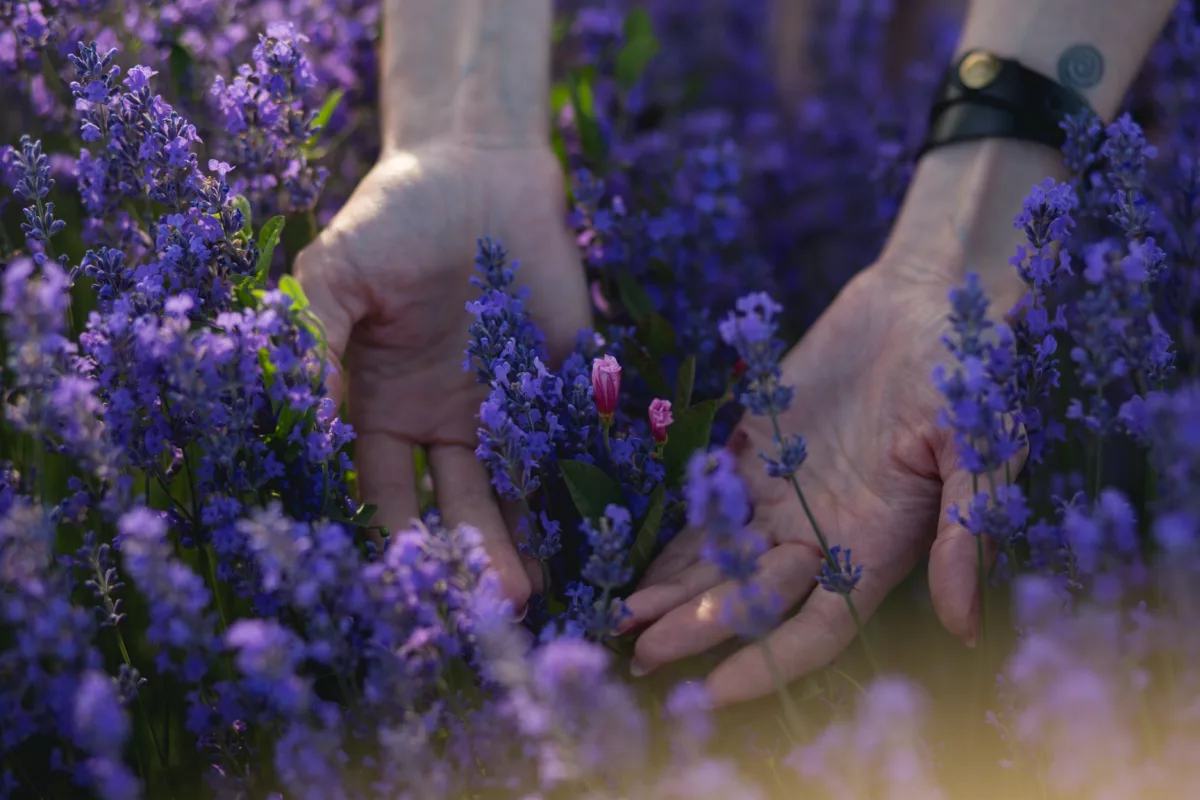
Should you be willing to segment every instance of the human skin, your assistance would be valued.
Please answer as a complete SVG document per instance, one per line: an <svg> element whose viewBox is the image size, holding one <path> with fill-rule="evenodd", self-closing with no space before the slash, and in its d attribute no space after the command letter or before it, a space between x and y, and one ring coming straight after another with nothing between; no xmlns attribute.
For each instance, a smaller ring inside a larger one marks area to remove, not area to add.
<svg viewBox="0 0 1200 800"><path fill-rule="evenodd" d="M350 420L359 432L357 457L363 500L380 505L380 523L399 528L417 515L412 448L427 445L439 504L448 522L478 526L506 597L520 610L534 587L510 537L484 468L474 459L476 416L482 391L460 367L474 238L484 232L500 236L522 259L524 280L535 286L531 307L554 353L562 354L589 319L584 277L563 221L562 178L547 141L550 0L388 0L385 11L384 154L341 212L299 259L296 272L329 333L330 351L346 361ZM1060 173L1059 154L1047 148L1014 141L987 141L944 147L923 157L883 254L852 281L783 362L784 379L796 386L796 398L782 426L807 438L809 455L799 479L830 542L851 548L866 570L854 599L866 617L927 551L933 606L948 631L970 642L978 636L976 548L970 534L945 518L948 504L969 500L971 479L957 465L950 435L935 424L940 400L930 384L930 372L945 356L938 337L945 325L948 292L970 270L980 273L998 312L1006 311L1022 292L1007 261L1016 243L1010 222L1033 183ZM1100 49L1105 65L1102 81L1084 91L1096 112L1110 118L1172 7L1170 0L1140 3L1134 19L1123 0L976 0L971 6L959 51L982 46L1053 76L1067 47L1084 42ZM772 432L761 418L746 417L731 439L757 511L753 523L774 545L763 558L762 580L802 609L769 637L785 678L795 678L828 662L854 638L854 628L841 597L812 590L821 555L798 502L782 481L768 479L756 454L769 448ZM711 610L729 588L698 558L700 532L685 530L657 560L628 604L642 632L636 644L634 670L641 674L713 646L732 636ZM765 695L773 686L758 649L744 649L717 667L708 683L717 704Z"/></svg>
<svg viewBox="0 0 1200 800"><path fill-rule="evenodd" d="M384 37L383 154L318 239L298 256L296 273L327 331L336 369L332 391L347 400L349 419L357 433L356 454L361 500L380 506L376 521L391 529L406 527L418 514L413 448L426 446L439 508L448 524L466 523L478 528L505 595L519 612L530 595L533 578L517 554L485 468L475 458L477 412L485 392L461 366L470 318L464 307L478 292L471 284L476 239L484 234L500 239L521 261L520 279L537 287L528 304L554 358L570 352L577 331L590 325L590 307L578 252L566 228L563 177L550 145L548 115L551 9L549 0L386 0Z"/></svg>
<svg viewBox="0 0 1200 800"><path fill-rule="evenodd" d="M977 549L972 535L946 517L951 503L965 504L972 494L971 475L958 466L951 433L936 424L941 400L929 380L934 366L948 358L939 338L946 326L949 288L962 284L967 270L980 274L996 317L1008 310L1024 291L1008 261L1019 240L1011 222L1030 188L1047 176L1062 177L1061 154L1042 145L988 139L938 148L923 157L882 255L849 283L782 363L783 381L797 387L790 411L781 417L782 429L806 436L809 456L797 479L828 542L850 548L865 571L852 596L864 621L927 552L930 598L946 630L972 645L979 636ZM1168 0L1139 4L1135 17L1123 0L978 0L971 4L958 52L983 47L1053 77L1062 65L1082 74L1064 55L1074 45L1089 44L1103 55L1103 78L1081 90L1099 115L1111 118L1174 5ZM843 597L814 588L823 553L790 484L767 477L757 453L771 450L773 429L766 418L745 416L730 440L755 508L751 524L774 545L763 555L757 580L799 610L766 638L784 680L792 680L829 663L854 639L856 628ZM734 636L714 611L735 588L698 557L703 532L686 530L665 549L627 603L633 615L628 627L641 627L632 668L636 676L715 646ZM708 678L708 690L718 706L770 693L775 686L762 649L749 645L719 664ZM1007 466L1015 472L1022 466L1020 457Z"/></svg>

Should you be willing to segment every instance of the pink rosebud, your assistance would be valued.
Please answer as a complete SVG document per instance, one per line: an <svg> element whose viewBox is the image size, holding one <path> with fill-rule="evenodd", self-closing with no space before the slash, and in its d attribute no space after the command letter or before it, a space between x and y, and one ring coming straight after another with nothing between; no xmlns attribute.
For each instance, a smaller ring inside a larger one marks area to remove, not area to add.
<svg viewBox="0 0 1200 800"><path fill-rule="evenodd" d="M650 404L648 414L652 435L656 444L664 444L667 440L667 427L673 423L672 406L671 402L665 399L655 398Z"/></svg>
<svg viewBox="0 0 1200 800"><path fill-rule="evenodd" d="M607 299L604 295L599 281L594 281L591 285L591 298L594 306L604 317L611 317L611 307Z"/></svg>
<svg viewBox="0 0 1200 800"><path fill-rule="evenodd" d="M616 358L610 355L606 355L593 361L592 375L592 382L596 407L602 419L610 423L616 409L620 390L621 374L621 367Z"/></svg>

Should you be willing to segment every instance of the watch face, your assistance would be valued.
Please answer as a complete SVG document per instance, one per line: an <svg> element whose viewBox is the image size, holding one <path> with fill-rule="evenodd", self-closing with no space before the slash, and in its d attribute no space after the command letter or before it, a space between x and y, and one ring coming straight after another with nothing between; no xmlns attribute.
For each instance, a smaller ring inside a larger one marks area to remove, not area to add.
<svg viewBox="0 0 1200 800"><path fill-rule="evenodd" d="M960 80L966 88L976 90L984 88L992 83L999 74L1001 67L1001 60L994 54L980 49L969 53L965 56L960 64L958 72Z"/></svg>

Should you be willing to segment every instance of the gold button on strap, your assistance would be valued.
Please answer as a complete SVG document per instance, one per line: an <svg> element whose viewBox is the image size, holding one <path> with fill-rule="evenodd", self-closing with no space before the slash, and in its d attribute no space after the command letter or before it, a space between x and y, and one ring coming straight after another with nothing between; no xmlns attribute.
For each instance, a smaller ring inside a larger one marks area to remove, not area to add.
<svg viewBox="0 0 1200 800"><path fill-rule="evenodd" d="M966 88L973 90L983 89L991 84L997 77L1001 70L1001 60L993 53L982 50L977 50L969 53L962 59L958 71L959 79Z"/></svg>

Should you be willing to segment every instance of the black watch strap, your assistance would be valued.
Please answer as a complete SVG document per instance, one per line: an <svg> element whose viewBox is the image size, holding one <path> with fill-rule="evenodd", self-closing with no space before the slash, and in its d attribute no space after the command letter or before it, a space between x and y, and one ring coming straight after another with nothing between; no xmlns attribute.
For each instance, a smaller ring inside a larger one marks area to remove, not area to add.
<svg viewBox="0 0 1200 800"><path fill-rule="evenodd" d="M1042 143L1060 149L1065 141L1065 133L1060 125L1064 118L1089 108L1086 100L1078 92L1024 66L1015 60L1002 58L985 50L972 50L960 57L947 72L931 109L929 128L921 154L933 148L951 143L986 138L1010 138Z"/></svg>

